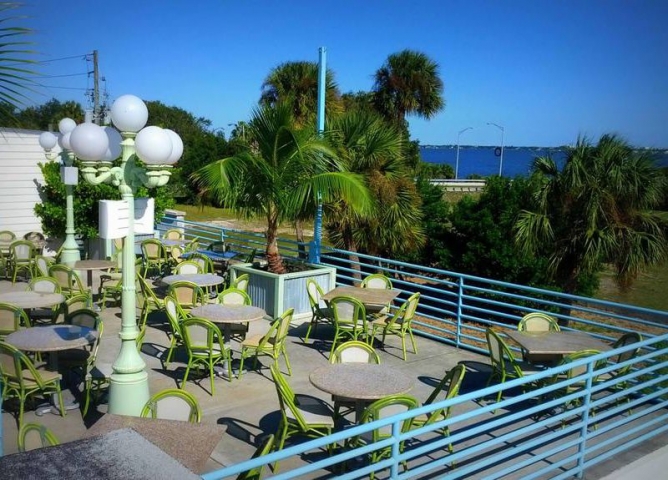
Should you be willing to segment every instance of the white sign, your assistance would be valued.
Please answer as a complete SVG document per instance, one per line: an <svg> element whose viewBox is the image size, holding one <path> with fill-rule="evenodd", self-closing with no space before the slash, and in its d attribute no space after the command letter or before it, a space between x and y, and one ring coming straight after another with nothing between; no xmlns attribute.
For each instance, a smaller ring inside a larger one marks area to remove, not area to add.
<svg viewBox="0 0 668 480"><path fill-rule="evenodd" d="M100 238L109 239L117 239L127 236L129 225L129 215L126 201L101 200L99 203L99 232ZM154 234L154 198L135 198L134 221L134 232L137 234Z"/></svg>

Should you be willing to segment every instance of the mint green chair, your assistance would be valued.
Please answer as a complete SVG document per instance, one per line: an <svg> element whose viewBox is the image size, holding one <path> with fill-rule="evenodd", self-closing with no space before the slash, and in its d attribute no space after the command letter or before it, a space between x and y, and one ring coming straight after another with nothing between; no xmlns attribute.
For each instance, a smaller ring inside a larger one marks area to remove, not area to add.
<svg viewBox="0 0 668 480"><path fill-rule="evenodd" d="M333 314L330 307L322 305L322 301L321 298L325 295L322 289L315 279L309 278L306 283L309 302L312 313L312 318L305 337L305 342L308 342L312 327L315 332L319 323L329 324L333 324Z"/></svg>
<svg viewBox="0 0 668 480"><path fill-rule="evenodd" d="M330 358L336 348L338 342L348 339L351 340L367 340L368 330L365 307L360 301L355 298L347 296L339 296L334 298L330 302L330 307L332 310L335 330L330 353Z"/></svg>
<svg viewBox="0 0 668 480"><path fill-rule="evenodd" d="M12 284L15 284L19 272L23 272L26 278L31 278L33 274L35 253L36 254L34 245L32 242L25 240L18 240L11 243L9 249L9 264L12 276Z"/></svg>
<svg viewBox="0 0 668 480"><path fill-rule="evenodd" d="M277 366L281 354L285 360L289 376L292 374L291 368L285 345L285 340L287 336L294 311L291 307L273 322L268 332L263 335L257 335L243 340L241 344L241 360L239 370L239 379L241 378L243 370L244 360L250 357L254 357L254 368L257 368L258 360L258 356L263 355L270 356Z"/></svg>
<svg viewBox="0 0 668 480"><path fill-rule="evenodd" d="M174 297L167 295L164 300L164 308L172 331L168 333L171 338L170 345L165 363L166 367L171 361L173 351L180 346L184 346L183 338L181 330L181 323L187 316L185 312L180 307Z"/></svg>
<svg viewBox="0 0 668 480"><path fill-rule="evenodd" d="M200 423L201 419L201 410L195 397L187 391L179 389L166 389L152 396L145 405L141 412L140 417L147 418L186 421L190 423Z"/></svg>
<svg viewBox="0 0 668 480"><path fill-rule="evenodd" d="M18 435L18 452L25 452L38 448L42 448L61 444L56 437L46 426L34 423L26 423L20 429Z"/></svg>
<svg viewBox="0 0 668 480"><path fill-rule="evenodd" d="M414 397L407 395L392 395L376 401L370 404L365 410L360 420L360 424L370 423L375 421L402 413L418 407L418 402ZM393 426L391 424L379 428L365 434L355 437L348 442L348 446L359 447L372 444L392 437L392 430ZM370 464L372 465L385 458L391 457L392 453L392 446L388 446L373 451L370 455ZM411 428L414 419L410 417L402 422L401 427L401 433L407 433ZM399 449L400 454L404 451L404 442L400 442ZM375 479L375 471L371 471L370 476L371 480ZM407 468L407 462L401 461L405 471Z"/></svg>
<svg viewBox="0 0 668 480"><path fill-rule="evenodd" d="M202 318L187 318L182 322L181 327L184 342L188 355L188 361L186 370L181 385L181 389L184 389L190 371L193 367L198 368L203 367L207 369L210 377L211 395L215 394L214 378L215 380L214 366L225 362L227 366L228 382L232 379L230 350L224 346L223 340L223 336L219 329L214 323Z"/></svg>
<svg viewBox="0 0 668 480"><path fill-rule="evenodd" d="M137 271L136 277L136 281L139 285L139 289L137 293L141 294L138 303L141 309L139 320L139 327L143 328L145 325L149 314L156 311L162 311L164 308L164 300L159 298L154 291L148 284L144 277Z"/></svg>
<svg viewBox="0 0 668 480"><path fill-rule="evenodd" d="M21 308L14 305L0 302L0 340L4 339L4 337L24 327L30 327L31 325L29 318L25 311Z"/></svg>

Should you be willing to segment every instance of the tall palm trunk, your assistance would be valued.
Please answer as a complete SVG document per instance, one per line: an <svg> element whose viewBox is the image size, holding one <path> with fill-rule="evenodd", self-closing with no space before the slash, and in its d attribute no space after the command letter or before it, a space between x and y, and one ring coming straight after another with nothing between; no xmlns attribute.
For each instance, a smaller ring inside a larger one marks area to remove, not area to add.
<svg viewBox="0 0 668 480"><path fill-rule="evenodd" d="M352 236L352 231L348 228L343 228L342 238L346 250L354 253L349 255L350 267L353 271L353 278L358 281L361 281L362 277L361 273L360 260L359 256L354 254L357 252L357 245Z"/></svg>
<svg viewBox="0 0 668 480"><path fill-rule="evenodd" d="M278 274L286 273L286 269L278 248L278 223L277 216L275 213L275 209L270 209L267 220L268 220L266 234L267 242L266 251L266 255L268 263L268 267L269 271Z"/></svg>

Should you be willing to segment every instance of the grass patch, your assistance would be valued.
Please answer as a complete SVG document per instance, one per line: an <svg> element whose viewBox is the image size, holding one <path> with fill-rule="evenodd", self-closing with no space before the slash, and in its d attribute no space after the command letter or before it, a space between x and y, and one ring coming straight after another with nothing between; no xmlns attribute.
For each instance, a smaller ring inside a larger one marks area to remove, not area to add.
<svg viewBox="0 0 668 480"><path fill-rule="evenodd" d="M199 206L193 205L177 204L174 209L182 211L186 213L186 219L190 221L201 222L205 221L222 220L235 217L233 213L230 209L225 209L209 206Z"/></svg>

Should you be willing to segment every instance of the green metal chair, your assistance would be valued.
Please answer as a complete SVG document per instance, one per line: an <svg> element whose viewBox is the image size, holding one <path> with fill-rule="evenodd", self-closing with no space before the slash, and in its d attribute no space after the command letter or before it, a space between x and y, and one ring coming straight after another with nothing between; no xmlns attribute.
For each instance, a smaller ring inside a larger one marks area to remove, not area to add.
<svg viewBox="0 0 668 480"><path fill-rule="evenodd" d="M381 273L373 274L367 276L362 280L361 285L362 288L389 289L392 289L392 282L388 277Z"/></svg>
<svg viewBox="0 0 668 480"><path fill-rule="evenodd" d="M408 298L396 312L389 317L385 316L377 318L370 322L372 333L372 339L375 339L376 332L382 332L382 338L381 343L384 347L386 335L396 335L401 337L403 358L405 362L407 358L406 351L406 336L409 335L413 349L413 353L417 355L417 348L412 329L412 324L420 298L420 293L416 292Z"/></svg>
<svg viewBox="0 0 668 480"><path fill-rule="evenodd" d="M168 257L164 245L157 239L148 239L141 242L141 250L145 268L144 273L144 277L153 269L157 269L159 277L163 275L168 265Z"/></svg>
<svg viewBox="0 0 668 480"><path fill-rule="evenodd" d="M33 276L35 252L35 248L32 242L25 240L18 240L11 243L9 250L9 262L12 278L12 284L15 284L19 272L23 272L27 278L31 278Z"/></svg>
<svg viewBox="0 0 668 480"><path fill-rule="evenodd" d="M228 382L232 380L231 361L230 350L224 346L222 334L217 326L208 320L201 318L187 318L182 322L181 327L184 342L188 355L188 361L186 370L181 385L181 389L184 389L191 368L194 367L198 368L203 367L207 368L210 377L211 395L215 395L214 376L214 366L225 362L227 366Z"/></svg>
<svg viewBox="0 0 668 480"><path fill-rule="evenodd" d="M311 329L316 330L319 323L329 324L333 324L333 312L329 306L323 306L321 298L325 295L322 289L315 279L309 278L306 285L309 302L312 313L312 318L305 337L305 341L307 342L311 333Z"/></svg>
<svg viewBox="0 0 668 480"><path fill-rule="evenodd" d="M141 274L137 273L136 276L136 280L139 285L139 289L137 293L142 293L138 303L141 309L139 324L141 329L145 325L149 314L156 311L162 311L164 308L164 300L159 298L154 291L148 284L145 279Z"/></svg>
<svg viewBox="0 0 668 480"><path fill-rule="evenodd" d="M0 251L0 269L2 269L3 277L4 278L8 278L9 266L9 260L8 253L6 254L1 248Z"/></svg>
<svg viewBox="0 0 668 480"><path fill-rule="evenodd" d="M255 459L261 457L270 453L274 446L275 437L273 434L267 436L259 445L251 459ZM263 465L241 473L236 478L236 480L260 480L265 466Z"/></svg>
<svg viewBox="0 0 668 480"><path fill-rule="evenodd" d="M26 291L30 291L42 293L61 293L60 285L58 283L53 277L44 277L40 276L38 277L33 277L26 288ZM61 310L61 304L55 304L48 308L34 308L30 310L30 317L33 322L46 319L51 323L55 323Z"/></svg>
<svg viewBox="0 0 668 480"><path fill-rule="evenodd" d="M180 240L184 238L184 236L182 230L178 229L170 229L165 232L163 236L165 239L174 240Z"/></svg>
<svg viewBox="0 0 668 480"><path fill-rule="evenodd" d="M41 255L36 255L34 259L34 270L33 275L40 277L49 277L49 267L55 263L55 261L52 257L48 257Z"/></svg>
<svg viewBox="0 0 668 480"><path fill-rule="evenodd" d="M183 338L181 330L181 323L187 316L185 312L180 307L174 297L167 295L164 300L164 307L171 329L169 335L171 339L170 345L167 357L165 361L166 367L171 361L173 351L180 346L184 346Z"/></svg>
<svg viewBox="0 0 668 480"><path fill-rule="evenodd" d="M335 331L330 354L330 358L336 348L338 342L345 339L357 340L361 338L366 340L368 335L368 331L365 307L360 301L352 297L344 296L334 297L330 302L330 306L333 314Z"/></svg>
<svg viewBox="0 0 668 480"><path fill-rule="evenodd" d="M61 289L61 293L65 295L68 298L75 295L82 294L88 295L92 303L92 293L83 283L77 272L68 266L63 264L54 264L49 267L49 276L56 279Z"/></svg>
<svg viewBox="0 0 668 480"><path fill-rule="evenodd" d="M30 327L31 325L29 318L25 311L21 308L14 305L0 302L0 340L6 336L24 327Z"/></svg>
<svg viewBox="0 0 668 480"><path fill-rule="evenodd" d="M82 309L92 309L93 306L91 298L86 294L77 294L67 298L61 307L61 311L59 317L62 315L62 321L64 322L67 315Z"/></svg>
<svg viewBox="0 0 668 480"><path fill-rule="evenodd" d="M444 400L451 399L457 396L466 372L465 365L459 364L448 371L423 404L423 406L430 405ZM420 415L413 418L413 426L417 428L432 424L446 419L450 416L451 407L443 407L435 410L427 414ZM441 428L441 433L446 436L449 436L449 426ZM448 448L451 453L453 452L453 447L450 443Z"/></svg>
<svg viewBox="0 0 668 480"><path fill-rule="evenodd" d="M26 399L36 394L50 395L54 394L58 395L61 417L66 415L60 387L61 374L36 368L33 363L27 355L14 347L4 342L0 342L0 375L2 375L4 386L3 399L14 397L19 400L19 413L18 424L20 429L23 424L23 417Z"/></svg>
<svg viewBox="0 0 668 480"><path fill-rule="evenodd" d="M214 267L213 263L209 257L201 253L195 252L189 254L187 258L188 261L196 263L200 266L202 273L214 273Z"/></svg>
<svg viewBox="0 0 668 480"><path fill-rule="evenodd" d="M190 423L200 423L201 419L201 410L195 397L187 391L179 389L167 389L153 395L144 406L139 417L148 418L174 420L186 421Z"/></svg>
<svg viewBox="0 0 668 480"><path fill-rule="evenodd" d="M360 420L360 424L370 423L385 418L399 414L418 407L418 402L414 397L407 395L392 395L376 401L370 404L365 410ZM392 425L388 425L374 430L363 435L355 437L348 442L348 446L357 448L365 445L369 445L392 437ZM374 464L385 458L391 457L393 447L389 446L372 451L370 455L370 464ZM401 433L407 433L411 428L413 420L410 416L409 418L403 421L401 425ZM404 449L404 442L399 443L399 452L402 453ZM375 471L371 471L370 476L371 480L375 479ZM404 472L407 468L407 463L403 461Z"/></svg>
<svg viewBox="0 0 668 480"><path fill-rule="evenodd" d="M533 332L542 331L550 331L557 332L561 330L556 319L548 314L541 312L530 312L522 317L518 324L518 331L529 331Z"/></svg>
<svg viewBox="0 0 668 480"><path fill-rule="evenodd" d="M197 262L190 260L186 260L179 263L174 267L173 272L175 274L199 274L203 273L203 269L201 264Z"/></svg>
<svg viewBox="0 0 668 480"><path fill-rule="evenodd" d="M237 276L233 282L231 283L230 288L234 288L242 291L246 293L247 293L247 289L250 277L249 274L244 274Z"/></svg>
<svg viewBox="0 0 668 480"><path fill-rule="evenodd" d="M18 452L25 452L38 448L42 448L61 444L56 437L46 426L34 423L25 423L20 429L18 435Z"/></svg>
<svg viewBox="0 0 668 480"><path fill-rule="evenodd" d="M629 384L628 380L623 380L634 365L630 363L609 372L597 376L596 383L601 384L605 383L608 390L615 392L626 390ZM624 363L636 357L640 348L636 348L611 357L606 360L601 362L595 367L598 369L613 365ZM623 334L611 347L615 349L641 342L642 338L641 334L636 332L631 332ZM631 400L627 397L625 397L628 403ZM619 398L617 402L619 405Z"/></svg>
<svg viewBox="0 0 668 480"><path fill-rule="evenodd" d="M281 355L284 357L289 375L292 375L291 368L285 345L285 340L287 336L294 311L291 307L273 322L268 332L263 335L258 335L245 339L241 344L241 359L238 378L241 379L244 361L247 358L254 357L254 368L257 368L258 360L258 356L263 355L269 356L274 360L274 364L278 364L278 361Z"/></svg>
<svg viewBox="0 0 668 480"><path fill-rule="evenodd" d="M492 371L488 380L487 385L488 387L494 379L503 384L507 379L521 378L538 372L542 370L533 365L517 360L508 346L498 333L489 327L486 331L486 335L490 356ZM500 390L497 395L496 402L500 402L504 390Z"/></svg>
<svg viewBox="0 0 668 480"><path fill-rule="evenodd" d="M365 363L380 364L380 358L374 348L370 345L364 342L356 340L352 340L341 344L335 349L329 360L330 364L347 363ZM336 395L332 395L332 400L334 403L334 418L337 419L356 410L357 400ZM347 409L341 414L341 407Z"/></svg>
<svg viewBox="0 0 668 480"><path fill-rule="evenodd" d="M281 373L278 364L272 364L270 369L277 391L281 414L281 418L277 432L278 443L277 450L283 449L286 439L296 435L301 435L313 438L318 438L331 435L334 427L333 411L330 405L318 398L304 395L296 395ZM327 453L331 454L333 450L333 444L329 444ZM278 461L274 465L274 473L278 472Z"/></svg>
<svg viewBox="0 0 668 480"><path fill-rule="evenodd" d="M173 297L178 303L181 308L186 312L195 307L206 303L206 296L202 288L193 282L189 281L178 281L169 285L167 292L167 294Z"/></svg>
<svg viewBox="0 0 668 480"><path fill-rule="evenodd" d="M65 319L66 324L84 327L97 331L97 338L89 348L74 348L58 352L58 360L60 368L74 370L82 369L81 377L83 381L90 364L95 362L98 348L102 338L103 330L103 323L98 313L89 309L80 309L67 315Z"/></svg>
<svg viewBox="0 0 668 480"><path fill-rule="evenodd" d="M98 293L100 300L100 308L102 309L106 308L106 304L109 297L115 302L120 302L122 294L122 248L116 249L111 258L112 261L116 262L116 266L100 275L100 283Z"/></svg>
<svg viewBox="0 0 668 480"><path fill-rule="evenodd" d="M252 302L250 296L245 291L235 288L228 288L219 293L217 298L217 302L223 305L233 306L250 305ZM232 337L240 341L244 341L249 330L249 325L248 321L243 323L230 324L229 330Z"/></svg>

